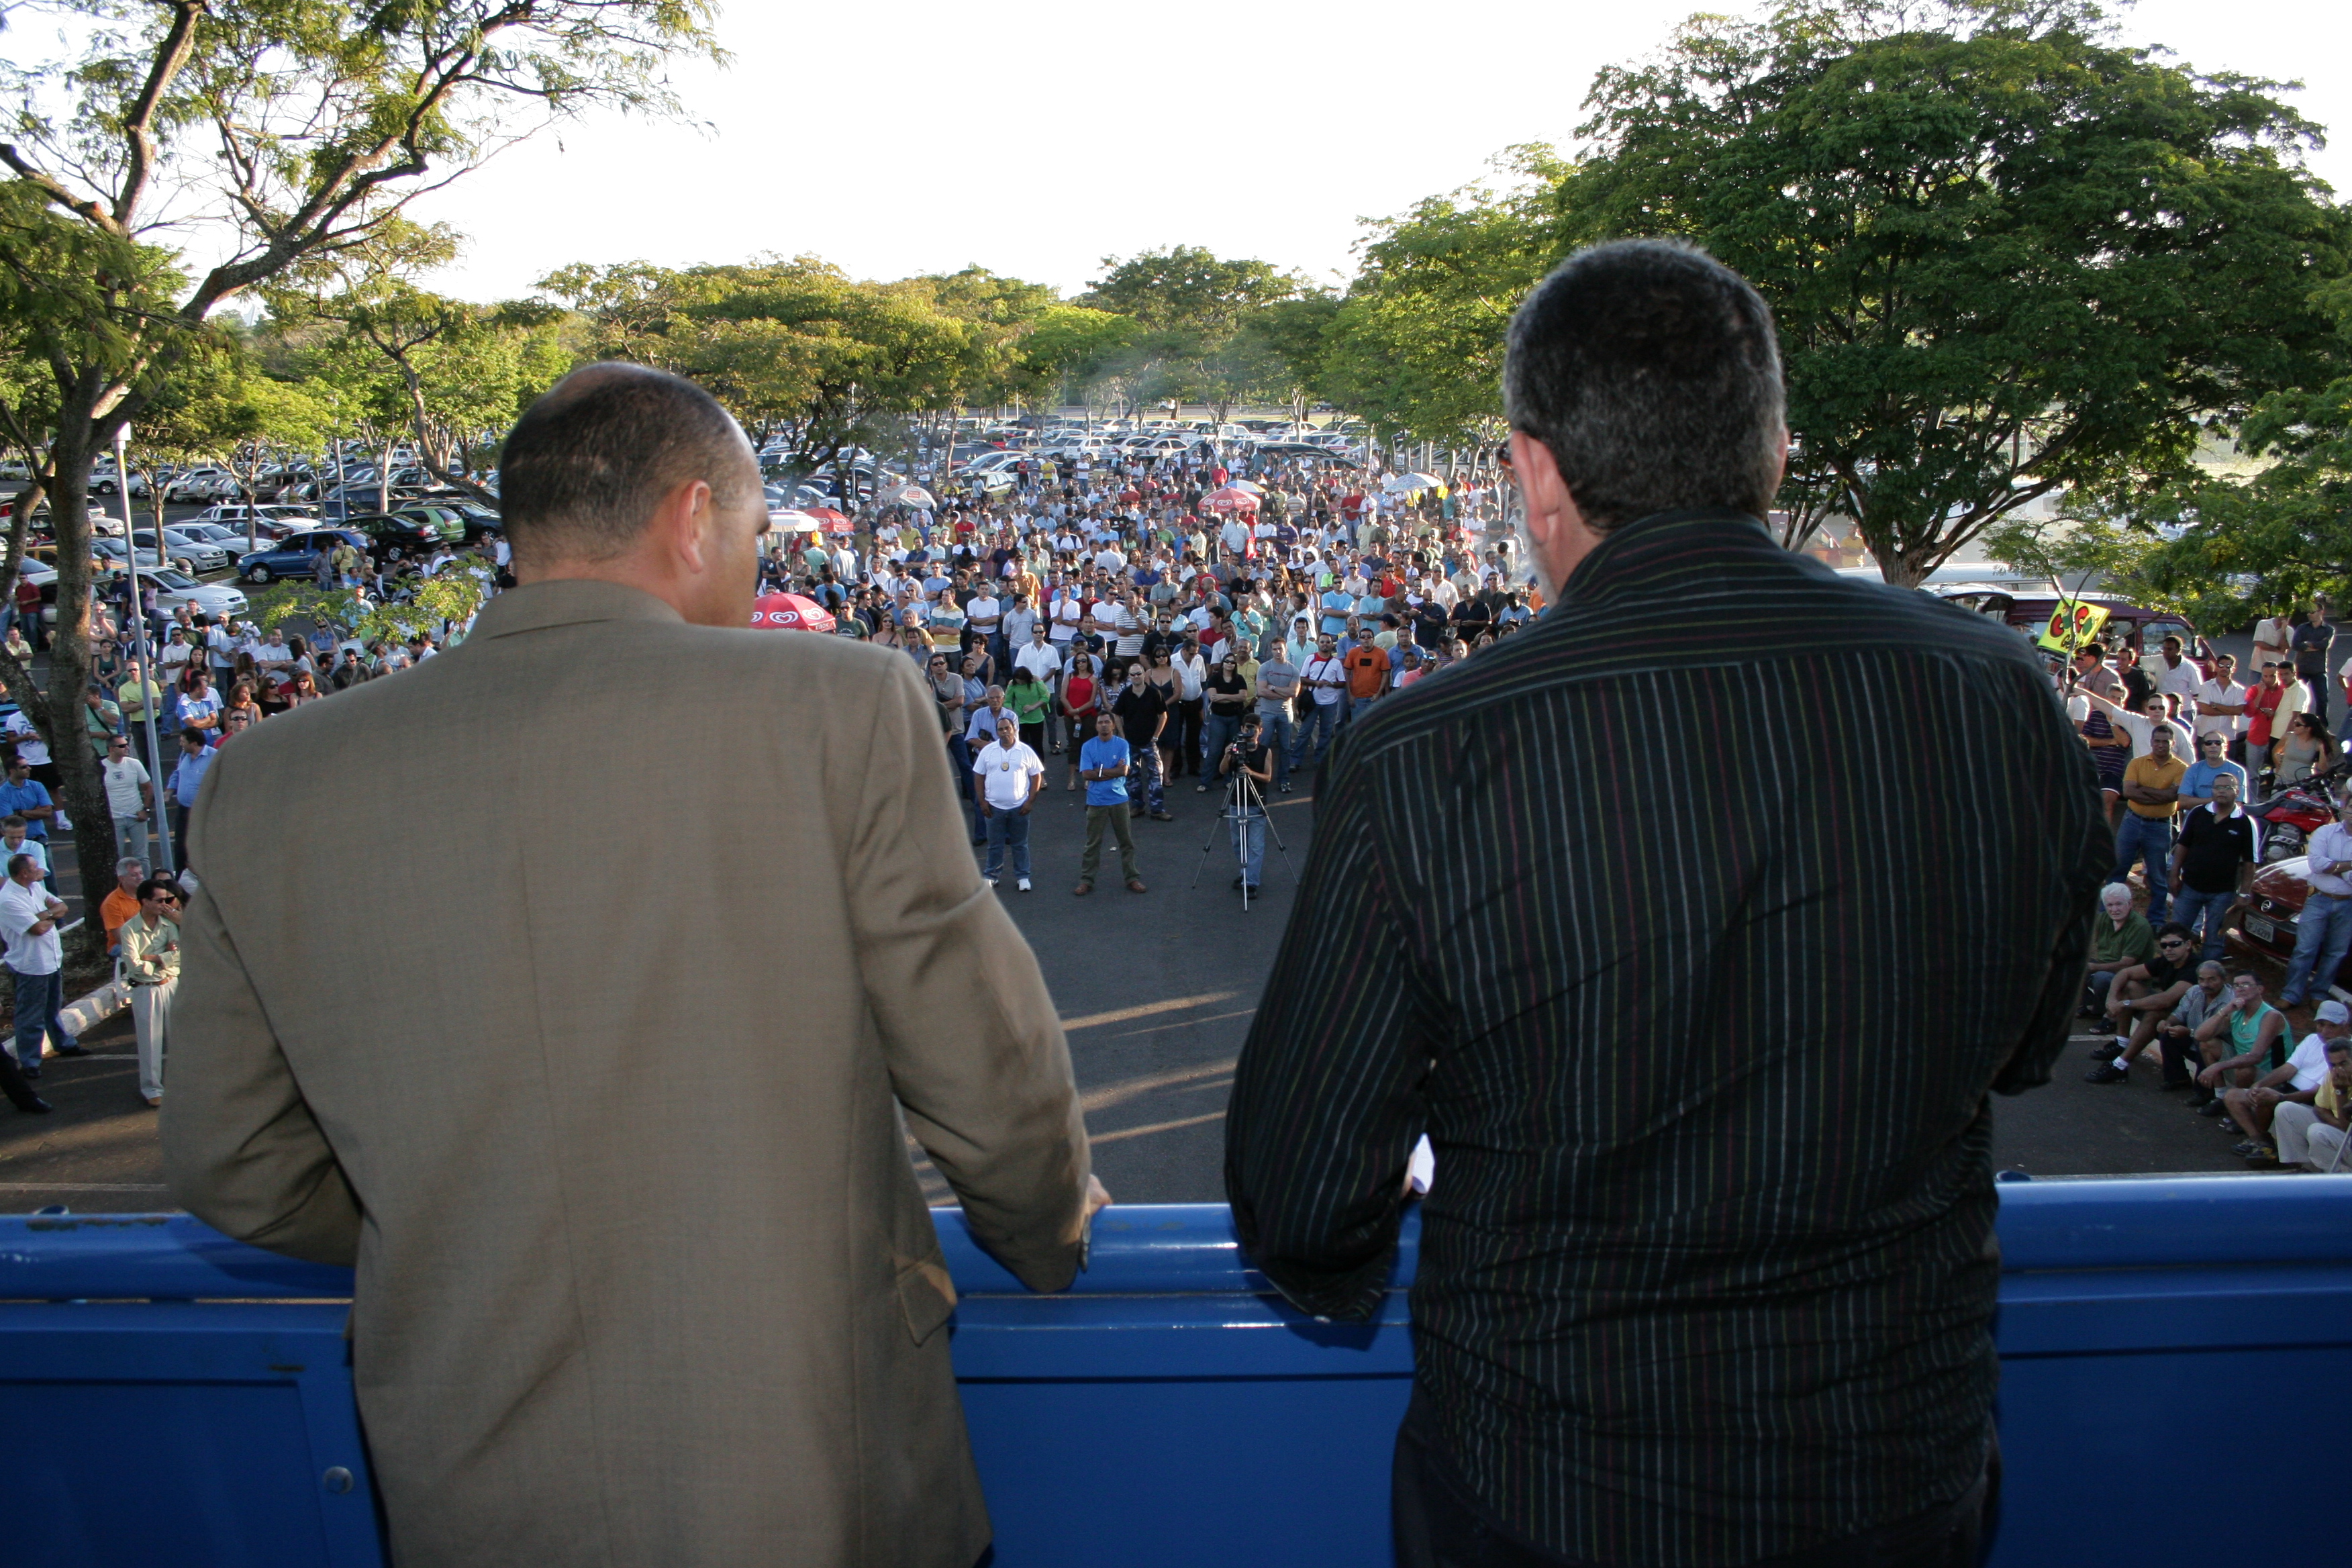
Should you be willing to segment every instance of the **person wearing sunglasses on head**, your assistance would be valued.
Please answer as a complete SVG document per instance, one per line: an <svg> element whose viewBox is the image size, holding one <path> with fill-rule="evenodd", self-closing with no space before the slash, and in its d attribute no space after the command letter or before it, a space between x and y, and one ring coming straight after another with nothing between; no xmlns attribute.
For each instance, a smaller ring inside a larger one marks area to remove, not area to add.
<svg viewBox="0 0 2352 1568"><path fill-rule="evenodd" d="M124 981L130 988L136 1042L140 1094L149 1107L159 1107L162 1102L164 1053L169 1016L178 985L180 960L180 913L184 898L176 881L152 876L142 882L137 891L139 912L124 922L119 934Z"/></svg>

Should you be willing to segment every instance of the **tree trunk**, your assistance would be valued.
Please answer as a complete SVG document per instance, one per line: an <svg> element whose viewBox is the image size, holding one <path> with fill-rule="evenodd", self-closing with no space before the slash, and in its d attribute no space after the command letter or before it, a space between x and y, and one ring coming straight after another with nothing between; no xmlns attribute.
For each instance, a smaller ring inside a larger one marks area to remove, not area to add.
<svg viewBox="0 0 2352 1568"><path fill-rule="evenodd" d="M90 677L89 630L92 595L89 487L94 459L120 417L94 420L87 403L76 407L69 404L61 410L53 454L52 521L58 543L57 622L51 640L47 700L36 720L47 739L60 780L58 803L71 816L85 923L73 934L70 961L89 964L102 957L105 941L98 907L113 881L114 838L94 756L83 732L82 697Z"/></svg>

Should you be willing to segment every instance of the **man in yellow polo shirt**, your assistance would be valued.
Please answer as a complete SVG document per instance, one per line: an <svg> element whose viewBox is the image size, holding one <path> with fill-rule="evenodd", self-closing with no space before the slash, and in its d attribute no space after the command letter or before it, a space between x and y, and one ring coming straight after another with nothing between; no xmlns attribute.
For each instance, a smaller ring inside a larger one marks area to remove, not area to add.
<svg viewBox="0 0 2352 1568"><path fill-rule="evenodd" d="M2187 771L2187 763L2173 754L2170 727L2160 723L2149 726L2147 752L2131 759L2125 771L2122 792L2126 808L2116 831L2116 862L2112 879L2124 882L2135 860L2144 861L2149 898L2147 919L2152 928L2163 924L2169 897L2168 873L2179 789Z"/></svg>

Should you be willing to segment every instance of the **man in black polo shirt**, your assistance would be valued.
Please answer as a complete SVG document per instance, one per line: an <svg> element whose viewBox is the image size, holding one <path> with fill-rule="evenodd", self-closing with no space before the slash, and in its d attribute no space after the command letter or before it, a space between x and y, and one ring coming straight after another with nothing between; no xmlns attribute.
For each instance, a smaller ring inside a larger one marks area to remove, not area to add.
<svg viewBox="0 0 2352 1568"><path fill-rule="evenodd" d="M2261 823L2239 804L2237 777L2226 772L2217 773L2210 784L2211 801L2185 814L2175 842L2169 882L2176 898L2172 917L2193 931L2203 924L2203 959L2221 959L2224 950L2224 922L2230 907L2250 891L2253 873L2261 859Z"/></svg>

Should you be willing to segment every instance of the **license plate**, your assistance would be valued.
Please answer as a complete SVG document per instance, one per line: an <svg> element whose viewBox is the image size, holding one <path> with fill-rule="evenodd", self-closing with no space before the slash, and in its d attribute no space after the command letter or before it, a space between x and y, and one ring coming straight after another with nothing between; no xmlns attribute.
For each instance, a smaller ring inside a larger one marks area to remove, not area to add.
<svg viewBox="0 0 2352 1568"><path fill-rule="evenodd" d="M2249 915L2243 918L2243 925L2248 935L2263 942L2272 942L2277 939L2277 930L2273 921L2261 917Z"/></svg>

